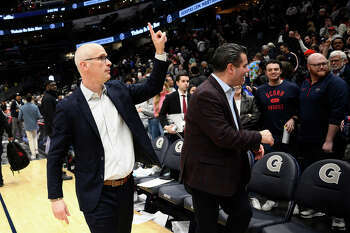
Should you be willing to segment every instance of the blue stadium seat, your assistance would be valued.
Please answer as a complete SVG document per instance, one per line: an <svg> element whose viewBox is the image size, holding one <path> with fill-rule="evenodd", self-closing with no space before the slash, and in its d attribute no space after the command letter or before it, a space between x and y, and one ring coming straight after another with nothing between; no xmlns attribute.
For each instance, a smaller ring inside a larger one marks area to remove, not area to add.
<svg viewBox="0 0 350 233"><path fill-rule="evenodd" d="M185 198L191 196L185 189L184 185L177 182L174 184L168 185L160 187L158 194L159 197L177 206L179 206L183 207L184 201ZM180 171L180 157L183 143L183 139L178 139L170 146L166 157L164 162L165 166L173 170Z"/></svg>
<svg viewBox="0 0 350 233"><path fill-rule="evenodd" d="M298 184L295 196L295 199L297 203L304 207L311 208L317 211L323 212L331 216L342 218L349 220L350 214L350 200L349 196L350 192L350 166L348 162L331 159L319 161L311 165L304 171ZM287 222L287 223L270 226L263 228L262 233L319 233L314 228L308 227L300 223L292 222Z"/></svg>
<svg viewBox="0 0 350 233"><path fill-rule="evenodd" d="M267 154L260 160L256 162L252 169L251 179L247 187L249 192L261 195L271 200L288 201L289 203L288 207L281 216L273 215L256 209L252 209L253 215L249 224L248 232L256 233L261 231L263 227L275 224L284 223L291 215L295 205L294 201L294 196L296 185L300 172L298 164L294 157L284 152L273 152ZM221 211L220 209L218 222L224 225L226 222L227 216L222 209Z"/></svg>
<svg viewBox="0 0 350 233"><path fill-rule="evenodd" d="M164 136L160 136L152 140L152 145L156 155L159 161L161 166L163 166L164 159L169 146L169 140ZM153 175L145 177L134 177L135 183L136 184L137 184L148 181L155 178L159 177L160 174L156 174L154 175Z"/></svg>
<svg viewBox="0 0 350 233"><path fill-rule="evenodd" d="M165 166L164 162L169 148L169 141L167 137L165 136L160 136L153 140L152 139L152 144L161 166L162 166L162 170L160 174L152 175L147 177L143 177L138 179L136 179L135 184L139 184L145 182L161 177L163 173ZM158 185L160 186L150 187L151 188L147 187L138 186L138 189L141 190L147 194L155 195L159 194L158 193L159 188L163 185ZM176 182L171 182L174 183Z"/></svg>

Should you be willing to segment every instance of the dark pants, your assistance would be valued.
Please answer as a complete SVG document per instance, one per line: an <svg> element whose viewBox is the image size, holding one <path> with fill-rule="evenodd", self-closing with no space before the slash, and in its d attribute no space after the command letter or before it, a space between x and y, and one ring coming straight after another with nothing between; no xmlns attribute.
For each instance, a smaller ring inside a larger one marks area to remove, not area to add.
<svg viewBox="0 0 350 233"><path fill-rule="evenodd" d="M130 233L132 224L133 216L133 195L134 191L133 188L134 182L132 176L127 183L119 187L105 186L103 188L100 199L96 208L91 212L84 212L85 219L90 229L91 233Z"/></svg>
<svg viewBox="0 0 350 233"><path fill-rule="evenodd" d="M327 153L322 150L323 143L315 143L299 142L298 146L299 154L298 152L298 157L297 159L301 168L301 171L303 171L309 166L313 163L321 160L328 159L340 159L342 158L342 154L341 149L339 144L334 140L335 142L333 146L333 153Z"/></svg>
<svg viewBox="0 0 350 233"><path fill-rule="evenodd" d="M194 189L187 186L186 187L192 195L193 202L195 214L196 226L196 233L214 233L218 232L218 222L219 204L228 215L228 218L226 224L226 231L232 233L241 233L246 232L252 215L251 207L248 198L247 192L243 189L234 195L230 197L218 196Z"/></svg>

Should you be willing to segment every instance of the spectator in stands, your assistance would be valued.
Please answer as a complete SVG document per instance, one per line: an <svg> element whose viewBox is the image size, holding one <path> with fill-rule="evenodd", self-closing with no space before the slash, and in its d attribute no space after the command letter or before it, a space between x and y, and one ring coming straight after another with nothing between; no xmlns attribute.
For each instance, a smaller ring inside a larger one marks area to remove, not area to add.
<svg viewBox="0 0 350 233"><path fill-rule="evenodd" d="M329 17L328 17L324 19L324 25L320 30L320 34L319 32L320 37L324 37L328 38L332 36L329 32L334 33L337 31L337 27L334 25L333 24L332 19Z"/></svg>
<svg viewBox="0 0 350 233"><path fill-rule="evenodd" d="M269 52L268 54L270 59L275 59L279 52L278 53L278 49L276 49L276 46L271 42L270 41L267 45L269 48Z"/></svg>
<svg viewBox="0 0 350 233"><path fill-rule="evenodd" d="M23 133L22 128L23 130L23 127L22 122L18 120L19 110L20 112L20 106L24 105L21 99L21 95L18 93L16 93L15 101L14 99L12 102L10 108L12 120L12 130L14 137L21 141L22 141Z"/></svg>
<svg viewBox="0 0 350 233"><path fill-rule="evenodd" d="M169 90L169 94L170 93L174 91L176 91L174 87L174 81L170 73L167 73L166 76L165 81L167 84L167 88L168 86L167 90Z"/></svg>
<svg viewBox="0 0 350 233"><path fill-rule="evenodd" d="M196 66L192 66L190 72L191 70L191 75L189 83L191 85L197 86L197 87L204 82L207 78L206 76L200 74L199 68Z"/></svg>
<svg viewBox="0 0 350 233"><path fill-rule="evenodd" d="M348 62L350 63L350 35L345 39L346 43L344 47L344 52L346 53Z"/></svg>
<svg viewBox="0 0 350 233"><path fill-rule="evenodd" d="M265 45L263 45L261 49L261 53L265 62L269 61L270 60L269 53L269 46Z"/></svg>
<svg viewBox="0 0 350 233"><path fill-rule="evenodd" d="M258 124L260 117L261 114L256 104L256 101L254 96L247 95L246 92L242 91L242 86L239 85L234 87L235 94L234 95L235 102L241 122L242 126L243 129L252 130L257 130L258 128Z"/></svg>
<svg viewBox="0 0 350 233"><path fill-rule="evenodd" d="M348 98L348 91L345 81L329 72L327 59L322 54L314 53L308 57L307 66L309 73L309 77L302 83L299 100L300 100L299 111L300 128L298 137L299 153L303 158L302 169L319 160L327 158L336 158L341 155L334 153L338 150L335 139L341 121L345 115Z"/></svg>
<svg viewBox="0 0 350 233"><path fill-rule="evenodd" d="M7 106L6 101L1 101L1 106L0 106L2 111L5 113L7 109Z"/></svg>
<svg viewBox="0 0 350 233"><path fill-rule="evenodd" d="M297 112L298 106L299 88L294 83L281 79L282 69L282 63L276 60L270 60L266 65L266 69L265 73L268 78L268 83L264 84L257 89L255 97L258 106L261 113L262 127L269 130L272 134L274 138L274 144L272 148L268 145L264 145L266 153L280 151L290 153L294 142L283 143L282 138L284 130L287 130L289 134L293 133L296 126ZM272 208L277 206L277 202L268 199L261 209L265 211L270 211Z"/></svg>
<svg viewBox="0 0 350 233"><path fill-rule="evenodd" d="M13 137L10 125L8 123L7 118L3 112L1 110L0 115L0 138L2 138L4 130L6 131L8 138L9 141L13 141L14 138ZM2 159L1 156L3 152L3 147L1 142L0 144L0 186L1 188L4 184L2 173L2 167L1 163Z"/></svg>
<svg viewBox="0 0 350 233"><path fill-rule="evenodd" d="M48 197L51 201L52 210L56 218L68 222L67 217L69 213L63 198L61 174L62 160L66 155L69 145L72 144L75 152L76 190L79 203L91 232L97 233L116 232L130 233L133 219L133 202L134 186L132 172L136 158L146 163L157 163L157 158L147 135L135 109L134 105L150 98L160 91L163 85L167 67L165 49L166 34L159 31L155 33L149 23L149 29L156 52L153 71L151 77L145 82L140 84L127 86L117 80L108 82L110 78L110 71L111 63L108 59L105 49L100 45L91 43L83 45L77 49L74 59L82 80L80 87L69 98L57 104L57 111L54 122L54 131L47 163Z"/></svg>
<svg viewBox="0 0 350 233"><path fill-rule="evenodd" d="M197 87L193 85L189 85L188 90L189 94L191 95L196 91Z"/></svg>
<svg viewBox="0 0 350 233"><path fill-rule="evenodd" d="M237 109L233 98L234 94L232 87L243 84L244 74L248 71L247 66L248 62L245 49L237 44L227 43L217 48L212 59L213 63L214 73L199 87L191 98L190 107L186 115L186 129L184 143L181 155L181 172L180 181L184 182L186 188L192 195L194 209L197 226L196 233L217 233L217 227L219 204L228 215L226 226L227 232L246 232L252 213L245 186L249 182L250 171L249 164L246 152L250 149L256 151L259 158L263 153L261 143L273 144L273 138L268 130L260 132L243 130L237 113Z"/></svg>
<svg viewBox="0 0 350 233"><path fill-rule="evenodd" d="M311 49L311 44L312 42L309 36L305 36L304 41L304 42L302 41L301 36L297 31L295 34L295 38L297 39L300 46L300 48L303 53L309 49L310 47Z"/></svg>
<svg viewBox="0 0 350 233"><path fill-rule="evenodd" d="M45 83L45 90L41 106L41 112L43 116L45 125L45 136L47 136L45 153L47 154L50 146L50 136L51 138L53 127L52 129L53 120L56 108L57 100L58 97L57 93L57 89L56 82L50 80Z"/></svg>
<svg viewBox="0 0 350 233"><path fill-rule="evenodd" d="M341 36L337 35L332 38L327 39L324 44L322 53L325 57L329 57L329 55L332 51L339 50L344 51L345 47L344 39Z"/></svg>
<svg viewBox="0 0 350 233"><path fill-rule="evenodd" d="M158 136L163 135L163 128L160 123L159 117L159 113L161 109L166 95L170 93L171 93L171 89L169 87L167 82L164 82L163 88L161 92L155 96L153 98L153 104L154 118L149 119L149 127L152 140L153 139L157 138Z"/></svg>
<svg viewBox="0 0 350 233"><path fill-rule="evenodd" d="M32 101L33 100L32 95L28 94L26 98L26 103L20 107L20 110L18 118L20 121L24 120L24 129L27 136L29 146L31 153L31 159L33 160L37 158L39 154L38 149L38 139L37 134L38 126L37 122L41 117L41 115L39 109Z"/></svg>
<svg viewBox="0 0 350 233"><path fill-rule="evenodd" d="M56 82L50 80L45 83L46 92L45 90L41 106L41 113L43 116L45 125L44 126L45 131L46 143L45 153L48 154L50 147L51 139L53 131L53 121L56 109L57 99L57 97L58 99ZM62 175L62 179L65 180L71 180L73 176L68 176L63 170Z"/></svg>
<svg viewBox="0 0 350 233"><path fill-rule="evenodd" d="M350 89L350 66L347 60L347 56L346 55L343 51L337 50L332 52L331 52L329 57L330 67L331 72L333 75L341 77L348 85Z"/></svg>
<svg viewBox="0 0 350 233"><path fill-rule="evenodd" d="M341 50L343 51L345 46L344 39L340 36L339 35L332 38L332 40L331 45L334 51L335 50Z"/></svg>
<svg viewBox="0 0 350 233"><path fill-rule="evenodd" d="M280 75L282 79L289 81L292 81L293 76L294 72L294 68L293 66L287 59L284 55L279 55L275 58L281 63L281 71L282 71L281 75Z"/></svg>
<svg viewBox="0 0 350 233"><path fill-rule="evenodd" d="M181 129L174 130L175 125L170 123L168 120L168 115L181 113L185 114L187 113L189 100L191 95L188 93L189 79L189 75L185 72L180 72L176 77L176 85L178 86L178 90L174 92L167 95L166 96L159 114L160 123L164 129L168 134L170 141L174 141L179 138L173 136L177 130L182 131Z"/></svg>
<svg viewBox="0 0 350 233"><path fill-rule="evenodd" d="M298 69L299 65L299 60L296 54L290 51L288 45L286 43L282 43L281 45L280 43L280 49L282 53L291 64L293 65L294 69L293 71L295 72Z"/></svg>
<svg viewBox="0 0 350 233"><path fill-rule="evenodd" d="M178 57L177 59L176 55L173 55L170 59L171 63L168 68L168 72L173 76L175 76L179 71L179 62L180 64Z"/></svg>
<svg viewBox="0 0 350 233"><path fill-rule="evenodd" d="M210 74L210 69L208 63L206 61L202 61L200 65L200 74L202 75L209 76Z"/></svg>
<svg viewBox="0 0 350 233"><path fill-rule="evenodd" d="M307 66L311 76L301 85L300 99L299 118L301 124L299 134L299 154L302 158L301 166L303 170L316 161L329 158L336 159L340 159L343 155L341 146L336 138L340 123L344 117L347 110L348 98L348 88L343 80L329 72L328 67L328 62L322 54L316 53L308 56ZM325 215L310 208L300 212L301 217L308 218ZM332 222L332 226L345 226L344 222L340 219L334 218Z"/></svg>

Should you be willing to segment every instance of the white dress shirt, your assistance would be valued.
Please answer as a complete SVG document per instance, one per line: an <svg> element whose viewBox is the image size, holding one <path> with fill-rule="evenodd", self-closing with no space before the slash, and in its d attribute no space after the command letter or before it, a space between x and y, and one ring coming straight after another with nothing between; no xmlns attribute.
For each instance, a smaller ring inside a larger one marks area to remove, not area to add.
<svg viewBox="0 0 350 233"><path fill-rule="evenodd" d="M106 87L104 85L103 91L100 97L92 91L84 86L83 81L80 86L84 96L87 101L96 124L101 138L104 150L104 159L105 163L104 180L111 180L124 178L132 172L134 166L135 158L132 134L129 128L118 112L115 106L107 95Z"/></svg>
<svg viewBox="0 0 350 233"><path fill-rule="evenodd" d="M232 88L227 84L219 78L213 73L212 74L212 75L216 80L219 84L223 90L226 96L232 113L234 120L236 126L239 131L239 127L237 119L238 116L236 114L234 110L234 102L233 104L234 98L234 94L235 92L233 88Z"/></svg>
<svg viewBox="0 0 350 233"><path fill-rule="evenodd" d="M235 100L236 106L238 111L238 115L240 115L241 109L241 99L237 100Z"/></svg>
<svg viewBox="0 0 350 233"><path fill-rule="evenodd" d="M187 109L188 109L187 96L187 92L184 94L181 93L180 90L177 90L179 94L180 103L181 109L181 113L183 113L183 96L181 95L185 95L185 100Z"/></svg>
<svg viewBox="0 0 350 233"><path fill-rule="evenodd" d="M112 180L124 178L132 172L135 161L135 156L132 133L123 119L118 112L115 106L107 95L106 87L104 85L101 97L96 93L85 87L82 81L80 87L91 111L99 132L104 151L105 170L104 171L104 180ZM155 58L162 61L166 61L167 57L166 52L162 54L155 54Z"/></svg>

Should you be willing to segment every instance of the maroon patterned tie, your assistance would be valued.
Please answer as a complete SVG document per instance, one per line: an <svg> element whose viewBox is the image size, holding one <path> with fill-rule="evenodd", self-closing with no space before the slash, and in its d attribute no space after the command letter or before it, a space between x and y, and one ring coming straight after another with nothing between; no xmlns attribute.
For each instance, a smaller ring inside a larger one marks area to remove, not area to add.
<svg viewBox="0 0 350 233"><path fill-rule="evenodd" d="M186 98L185 95L182 95L183 99L183 112L185 116L187 111L186 99L184 98Z"/></svg>

